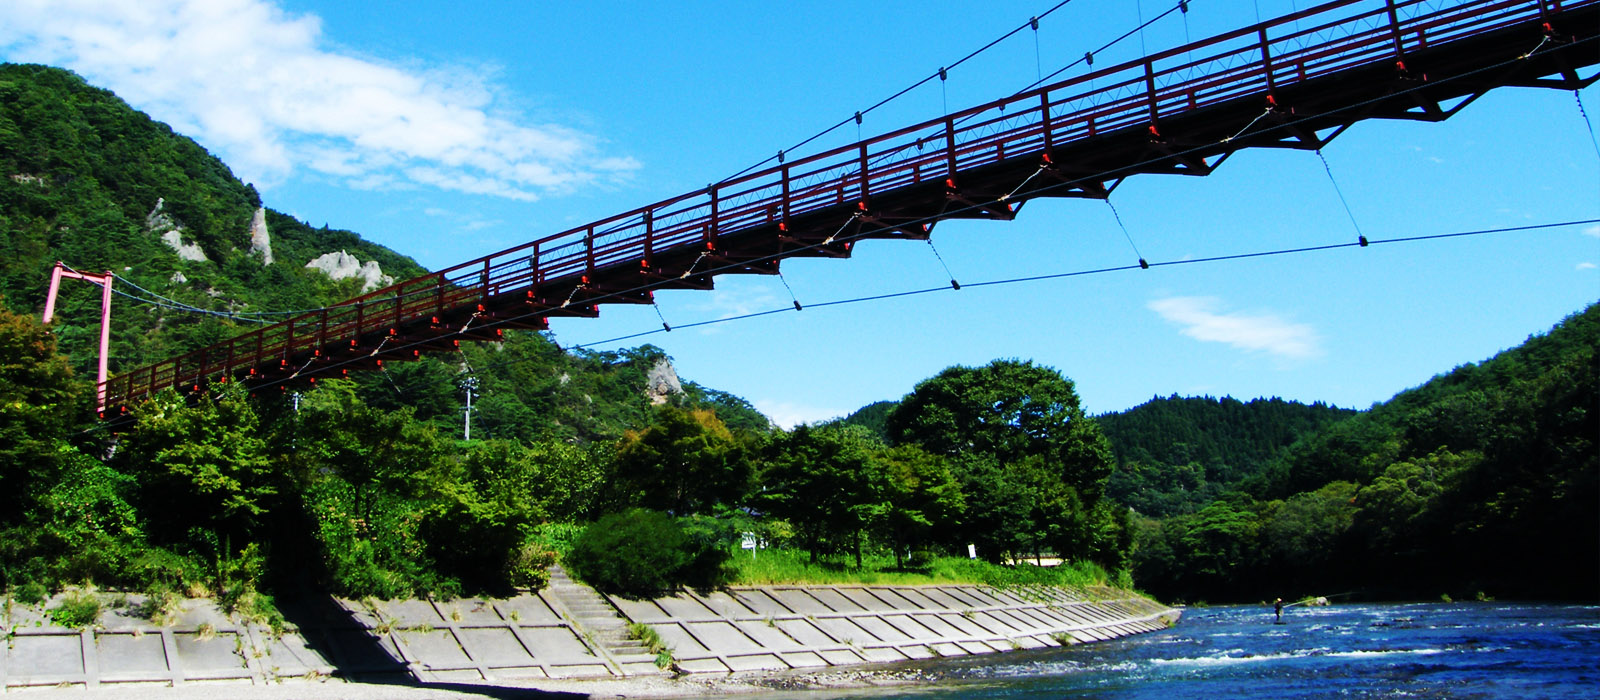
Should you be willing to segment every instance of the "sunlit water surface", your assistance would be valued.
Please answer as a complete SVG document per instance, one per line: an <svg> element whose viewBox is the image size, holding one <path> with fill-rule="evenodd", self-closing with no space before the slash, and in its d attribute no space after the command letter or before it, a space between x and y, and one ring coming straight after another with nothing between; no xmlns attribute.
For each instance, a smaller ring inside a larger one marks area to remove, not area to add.
<svg viewBox="0 0 1600 700"><path fill-rule="evenodd" d="M1201 697L1229 700L1264 698L1600 698L1600 607L1487 603L1429 603L1289 608L1282 624L1275 624L1270 608L1236 606L1187 609L1180 624L1171 630L1114 641L1055 650L945 660L887 673L888 678L910 679L908 684L890 688L808 691L757 696L775 698L1150 698Z"/></svg>

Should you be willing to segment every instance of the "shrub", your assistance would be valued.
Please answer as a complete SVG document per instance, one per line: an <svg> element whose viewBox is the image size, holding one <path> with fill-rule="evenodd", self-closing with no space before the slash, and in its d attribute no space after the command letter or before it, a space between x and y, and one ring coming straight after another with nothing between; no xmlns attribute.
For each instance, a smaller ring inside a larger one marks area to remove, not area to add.
<svg viewBox="0 0 1600 700"><path fill-rule="evenodd" d="M197 556L185 556L164 548L150 547L134 556L128 565L130 577L137 586L150 593L169 591L185 592L198 587L203 587L212 574L211 568Z"/></svg>
<svg viewBox="0 0 1600 700"><path fill-rule="evenodd" d="M671 517L663 513L646 509L633 509L625 512L608 515L588 527L574 543L567 562L580 578L603 591L633 595L651 595L679 583L684 569L693 559L690 539Z"/></svg>
<svg viewBox="0 0 1600 700"><path fill-rule="evenodd" d="M570 553L577 538L582 535L584 528L578 524L550 522L538 525L532 535L532 541L546 549L554 551L559 559L565 559Z"/></svg>
<svg viewBox="0 0 1600 700"><path fill-rule="evenodd" d="M733 579L735 572L730 563L732 549L748 526L748 522L740 519L716 518L708 516L689 516L678 521L688 539L685 550L690 559L680 573L677 582L699 588L713 588L725 585Z"/></svg>
<svg viewBox="0 0 1600 700"><path fill-rule="evenodd" d="M548 567L555 563L556 553L536 542L528 541L511 551L506 564L506 579L511 585L536 590L544 588L549 582Z"/></svg>
<svg viewBox="0 0 1600 700"><path fill-rule="evenodd" d="M15 601L31 606L42 603L49 597L49 591L43 584L36 581L29 581L14 588L12 596Z"/></svg>
<svg viewBox="0 0 1600 700"><path fill-rule="evenodd" d="M68 594L57 607L50 609L51 618L55 623L65 627L80 628L90 627L96 623L102 610L101 601L90 591L75 591Z"/></svg>
<svg viewBox="0 0 1600 700"><path fill-rule="evenodd" d="M180 620L184 610L184 597L175 591L168 590L153 593L140 605L132 611L136 616L141 617L158 626L164 627L174 625Z"/></svg>

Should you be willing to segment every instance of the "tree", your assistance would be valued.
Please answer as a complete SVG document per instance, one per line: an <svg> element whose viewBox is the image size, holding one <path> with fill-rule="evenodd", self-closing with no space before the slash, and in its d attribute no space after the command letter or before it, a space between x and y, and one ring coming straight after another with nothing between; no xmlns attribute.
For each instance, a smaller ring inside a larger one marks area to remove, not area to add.
<svg viewBox="0 0 1600 700"><path fill-rule="evenodd" d="M1190 554L1189 572L1199 579L1202 586L1219 587L1227 583L1235 574L1249 569L1254 563L1256 539L1260 526L1258 516L1245 504L1236 504L1220 500L1209 505L1196 514L1181 541Z"/></svg>
<svg viewBox="0 0 1600 700"><path fill-rule="evenodd" d="M946 458L931 454L913 445L878 450L870 459L873 470L883 481L881 492L885 495L886 507L878 520L879 527L894 551L897 564L903 564L902 555L926 542L935 529L955 527L961 514L965 509L965 499Z"/></svg>
<svg viewBox="0 0 1600 700"><path fill-rule="evenodd" d="M231 392L219 398L206 395L192 405L170 390L139 406L134 412L135 425L119 445L117 461L124 471L138 478L139 504L160 533L172 538L185 532L191 524L202 524L219 536L237 536L241 544L257 528L279 490L265 440L261 436L258 416L247 401Z"/></svg>
<svg viewBox="0 0 1600 700"><path fill-rule="evenodd" d="M789 522L814 562L819 554L836 551L852 551L860 567L862 541L870 525L879 520L890 510L883 491L884 480L874 478L872 454L875 443L864 429L835 427L815 429L801 425L792 432L776 436L767 448L764 471L760 477L763 488L757 505L773 515Z"/></svg>
<svg viewBox="0 0 1600 700"><path fill-rule="evenodd" d="M426 497L459 480L459 466L444 457L446 446L433 427L413 420L409 409L383 411L369 407L359 399L354 381L336 379L321 382L303 398L292 432L291 461L310 482L318 476L336 476L349 483L355 494L355 508L360 517L371 519L377 491L408 498Z"/></svg>
<svg viewBox="0 0 1600 700"><path fill-rule="evenodd" d="M887 430L897 444L916 444L930 452L954 458L959 466L962 489L969 497L968 541L985 540L989 545L983 556L992 559L1038 551L1041 544L1049 542L1062 554L1101 552L1107 562L1121 561L1123 555L1106 549L1103 534L1110 533L1117 542L1127 538L1116 531L1123 519L1110 509L1097 509L1113 464L1109 444L1093 420L1084 414L1072 382L1054 370L1025 361L998 360L980 368L954 366L921 383L888 415Z"/></svg>
<svg viewBox="0 0 1600 700"><path fill-rule="evenodd" d="M17 522L56 474L58 463L58 446L72 422L73 412L82 409L78 401L81 394L66 359L57 353L55 337L31 317L14 313L0 305L0 522Z"/></svg>
<svg viewBox="0 0 1600 700"><path fill-rule="evenodd" d="M754 470L746 444L732 433L712 411L661 406L653 423L647 430L627 432L618 445L615 466L615 477L620 503L669 511L677 515L709 513L718 506L730 507L737 504L749 490Z"/></svg>

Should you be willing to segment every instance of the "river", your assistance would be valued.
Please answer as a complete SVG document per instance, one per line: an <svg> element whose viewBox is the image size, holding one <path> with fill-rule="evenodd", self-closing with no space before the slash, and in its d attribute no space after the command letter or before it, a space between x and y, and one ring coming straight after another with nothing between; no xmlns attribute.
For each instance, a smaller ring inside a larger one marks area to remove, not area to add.
<svg viewBox="0 0 1600 700"><path fill-rule="evenodd" d="M1187 609L1180 624L1168 631L1049 651L971 657L882 671L876 680L904 684L887 687L771 694L771 698L1009 698L1084 698L1107 699L1197 697L1225 700L1253 698L1600 698L1600 606L1482 603L1360 604L1287 608L1282 624L1275 624L1270 606L1229 606Z"/></svg>

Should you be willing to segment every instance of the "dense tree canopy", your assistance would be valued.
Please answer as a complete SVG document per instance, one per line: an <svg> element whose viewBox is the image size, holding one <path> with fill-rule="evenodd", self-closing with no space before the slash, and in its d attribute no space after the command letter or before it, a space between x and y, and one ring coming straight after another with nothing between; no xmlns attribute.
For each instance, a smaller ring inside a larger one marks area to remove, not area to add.
<svg viewBox="0 0 1600 700"><path fill-rule="evenodd" d="M55 338L35 320L0 307L0 522L11 523L26 510L29 499L54 478L58 460L58 445L84 407L79 401L80 390L64 357L57 354Z"/></svg>
<svg viewBox="0 0 1600 700"><path fill-rule="evenodd" d="M752 483L754 469L747 440L733 434L712 411L665 406L656 411L652 426L642 431L628 431L618 443L613 477L620 504L666 511L681 515L713 512L719 507L731 507L741 502Z"/></svg>
<svg viewBox="0 0 1600 700"><path fill-rule="evenodd" d="M1250 600L1287 593L1355 589L1379 596L1478 594L1592 598L1600 588L1600 413L1595 408L1600 392L1600 306L1592 306L1539 337L1483 363L1459 367L1366 412L1345 419L1303 437L1202 510L1138 524L1137 566L1144 586L1168 596Z"/></svg>
<svg viewBox="0 0 1600 700"><path fill-rule="evenodd" d="M970 542L983 545L981 555L996 560L1049 549L1117 564L1122 556L1114 542L1122 540L1122 517L1113 507L1099 505L1113 464L1110 447L1094 420L1084 414L1072 382L1054 370L1024 361L998 360L980 368L952 367L921 383L888 414L885 428L896 443L917 445L931 453L946 456L955 462L968 505L967 527L960 532Z"/></svg>

